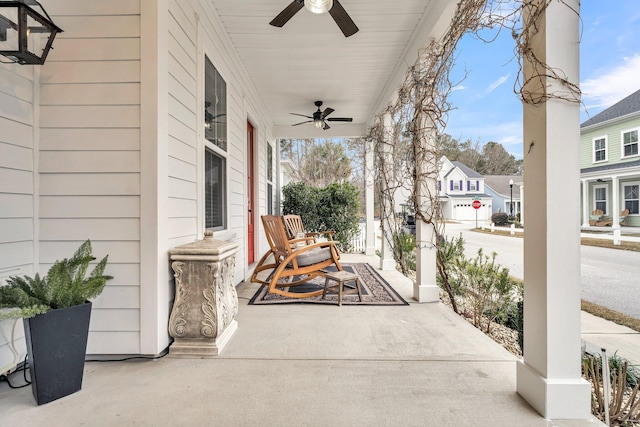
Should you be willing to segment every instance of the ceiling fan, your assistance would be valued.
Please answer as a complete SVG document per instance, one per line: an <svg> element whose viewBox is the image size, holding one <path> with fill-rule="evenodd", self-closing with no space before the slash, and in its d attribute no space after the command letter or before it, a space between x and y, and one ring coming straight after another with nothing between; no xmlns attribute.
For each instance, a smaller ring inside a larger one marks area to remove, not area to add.
<svg viewBox="0 0 640 427"><path fill-rule="evenodd" d="M304 121L291 126L296 126L307 123L314 123L316 128L321 128L325 130L329 129L331 127L325 122L329 121L342 122L351 122L354 120L351 118L345 118L339 117L331 118L327 118L328 115L335 111L335 110L331 108L327 108L323 111L319 108L323 105L323 101L315 101L314 104L317 108L317 111L311 116L295 113L291 113L289 114L305 117L312 120Z"/></svg>
<svg viewBox="0 0 640 427"><path fill-rule="evenodd" d="M301 10L303 6L314 13L322 13L329 12L329 13L345 36L348 37L358 32L359 29L350 17L338 0L293 0L286 8L268 24L278 27L283 27L295 14Z"/></svg>

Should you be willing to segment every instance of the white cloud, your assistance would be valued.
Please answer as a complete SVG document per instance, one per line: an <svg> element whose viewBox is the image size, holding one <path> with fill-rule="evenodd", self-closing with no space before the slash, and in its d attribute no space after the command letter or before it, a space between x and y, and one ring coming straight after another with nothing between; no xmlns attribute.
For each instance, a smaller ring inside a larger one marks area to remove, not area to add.
<svg viewBox="0 0 640 427"><path fill-rule="evenodd" d="M482 98L486 96L492 92L507 81L509 77L509 73L508 75L502 76L498 79L490 84L489 85L482 93L479 98Z"/></svg>
<svg viewBox="0 0 640 427"><path fill-rule="evenodd" d="M638 70L640 70L640 55L635 54L633 57L625 58L624 63L597 77L588 79L582 82L581 87L583 94L583 101L589 113L593 115L605 108L607 108L631 94L640 88L640 81L638 78Z"/></svg>

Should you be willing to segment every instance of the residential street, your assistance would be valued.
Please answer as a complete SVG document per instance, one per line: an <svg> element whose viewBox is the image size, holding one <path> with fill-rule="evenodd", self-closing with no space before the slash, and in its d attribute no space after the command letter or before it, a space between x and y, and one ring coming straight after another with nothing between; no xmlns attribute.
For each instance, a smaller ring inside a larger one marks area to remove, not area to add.
<svg viewBox="0 0 640 427"><path fill-rule="evenodd" d="M581 246L581 265L582 297L586 300L609 308L624 314L640 319L640 253L636 252L587 246ZM475 224L470 222L461 224L447 223L445 232L448 238L461 235L466 242L465 246L467 257L475 256L479 248L483 248L484 252L489 256L493 252L497 253L496 261L503 266L509 268L511 276L523 279L523 238L478 233L471 230Z"/></svg>

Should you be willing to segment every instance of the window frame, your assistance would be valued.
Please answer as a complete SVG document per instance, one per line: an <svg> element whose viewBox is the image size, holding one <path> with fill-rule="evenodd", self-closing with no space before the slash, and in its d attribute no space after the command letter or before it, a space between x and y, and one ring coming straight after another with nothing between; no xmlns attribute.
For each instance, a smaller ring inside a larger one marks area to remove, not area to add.
<svg viewBox="0 0 640 427"><path fill-rule="evenodd" d="M472 192L478 192L479 190L477 184L477 180L468 180L469 184L469 191Z"/></svg>
<svg viewBox="0 0 640 427"><path fill-rule="evenodd" d="M274 155L277 150L271 143L267 141L266 154L266 208L267 214L272 215L274 214L274 170Z"/></svg>
<svg viewBox="0 0 640 427"><path fill-rule="evenodd" d="M622 209L627 209L627 201L630 200L637 201L639 206L638 210L639 211L634 213L631 209L629 215L639 215L640 213L640 181L631 181L627 182L621 183L622 193L622 199L624 204L624 208ZM637 186L638 188L638 198L634 199L627 199L626 194L627 194L626 187L630 187L628 186Z"/></svg>
<svg viewBox="0 0 640 427"><path fill-rule="evenodd" d="M608 161L608 139L607 134L603 136L595 137L592 140L592 163L600 163ZM599 141L604 141L604 148L598 150L596 147L596 143ZM604 159L598 160L597 157L597 153L600 151L604 151Z"/></svg>
<svg viewBox="0 0 640 427"><path fill-rule="evenodd" d="M593 185L593 210L598 209L598 203L597 194L598 190L604 189L605 195L604 204L605 202L605 209L603 209L605 215L609 215L609 189L608 185L604 184Z"/></svg>
<svg viewBox="0 0 640 427"><path fill-rule="evenodd" d="M621 149L621 159L623 159L640 156L640 128L633 128L621 131L620 143ZM636 134L636 141L629 144L625 144L624 139L625 134L633 133L634 131ZM626 145L636 145L636 154L625 155L625 149Z"/></svg>
<svg viewBox="0 0 640 427"><path fill-rule="evenodd" d="M229 209L229 180L227 179L229 163L229 155L228 151L230 147L229 134L229 122L226 123L225 136L225 149L218 144L208 139L205 130L205 103L207 100L206 92L207 84L207 60L225 85L224 95L225 99L220 101L224 102L226 118L229 110L228 105L228 79L223 70L215 65L215 57L203 51L201 58L202 58L202 86L199 91L203 101L198 104L202 108L201 115L201 137L202 173L201 171L202 183L202 206L203 224L205 230L219 231L228 229ZM207 216L206 159L207 151L221 159L222 164L221 204L222 224L209 227L207 226L208 220Z"/></svg>

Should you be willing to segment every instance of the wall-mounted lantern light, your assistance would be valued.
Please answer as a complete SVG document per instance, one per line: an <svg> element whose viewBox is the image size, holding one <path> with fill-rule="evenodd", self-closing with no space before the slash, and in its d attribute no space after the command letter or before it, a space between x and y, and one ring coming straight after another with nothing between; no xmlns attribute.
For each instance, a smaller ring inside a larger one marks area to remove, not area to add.
<svg viewBox="0 0 640 427"><path fill-rule="evenodd" d="M35 0L17 0L15 1L0 1L0 54L9 59L9 61L0 61L23 64L43 64L51 47L56 34L63 31L56 26L39 2Z"/></svg>

